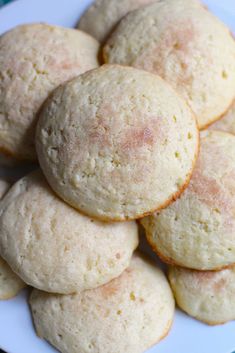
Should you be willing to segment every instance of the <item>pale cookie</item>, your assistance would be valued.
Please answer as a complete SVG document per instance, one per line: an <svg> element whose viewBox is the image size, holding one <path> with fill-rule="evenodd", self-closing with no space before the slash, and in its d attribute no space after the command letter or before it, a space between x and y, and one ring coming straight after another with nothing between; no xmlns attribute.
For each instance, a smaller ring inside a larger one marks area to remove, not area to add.
<svg viewBox="0 0 235 353"><path fill-rule="evenodd" d="M157 76L141 70L115 65L105 65L100 68L84 74L57 89L44 106L41 112L37 129L36 145L40 164L51 186L59 196L74 207L88 215L103 220L113 220L117 221L138 218L168 204L181 193L189 181L198 151L198 132L194 115L186 104L167 83Z"/></svg>
<svg viewBox="0 0 235 353"><path fill-rule="evenodd" d="M129 265L132 254L138 244L138 234L136 222L108 224L99 222L82 215L58 198L49 187L44 177L40 171L36 171L18 181L10 190L0 204L0 252L2 256L10 265L15 272L27 283L32 286L49 292L64 293L71 293L97 287L120 275Z"/></svg>
<svg viewBox="0 0 235 353"><path fill-rule="evenodd" d="M19 293L21 289L23 289L26 285L11 269L7 263L0 257L0 300L4 300L9 299L15 296Z"/></svg>
<svg viewBox="0 0 235 353"><path fill-rule="evenodd" d="M122 20L108 40L104 48L104 56L105 62L133 66L158 74L169 82L187 101L197 116L200 129L204 128L225 113L235 97L235 42L226 26L196 1L180 0L163 0L130 13Z"/></svg>
<svg viewBox="0 0 235 353"><path fill-rule="evenodd" d="M103 42L121 19L129 12L148 4L152 3L157 0L95 0L82 16L78 24L78 28L88 33L98 40L99 42Z"/></svg>
<svg viewBox="0 0 235 353"><path fill-rule="evenodd" d="M19 291L24 287L25 287L25 283L13 272L5 261L0 257L0 300L4 300L9 299L13 297L18 294ZM6 181L2 180L0 180L0 199L2 198L9 188L11 186Z"/></svg>
<svg viewBox="0 0 235 353"><path fill-rule="evenodd" d="M10 187L10 184L6 181L2 179L0 179L0 199L2 199Z"/></svg>
<svg viewBox="0 0 235 353"><path fill-rule="evenodd" d="M188 314L208 324L213 325L223 324L224 323L231 320L235 320L235 267L233 267L219 271L198 271L185 269L181 268L171 267L169 271L169 278L178 306Z"/></svg>
<svg viewBox="0 0 235 353"><path fill-rule="evenodd" d="M130 266L121 276L105 285L96 289L83 292L77 295L61 296L34 290L30 299L31 308L36 331L39 336L46 339L62 353L85 353L89 352L96 353L141 353L167 335L172 323L174 312L174 299L168 283L162 271L141 257L136 255L132 259Z"/></svg>
<svg viewBox="0 0 235 353"><path fill-rule="evenodd" d="M201 147L198 161L188 188L177 201L172 204L168 208L143 219L141 224L145 227L147 237L154 250L157 252L164 261L181 266L201 270L213 270L222 268L235 263L235 136L224 132L214 131L206 131L201 134Z"/></svg>
<svg viewBox="0 0 235 353"><path fill-rule="evenodd" d="M234 101L231 107L225 115L219 120L210 126L210 129L213 130L219 130L223 131L228 132L235 135L235 101Z"/></svg>
<svg viewBox="0 0 235 353"><path fill-rule="evenodd" d="M98 42L87 34L77 30L42 24L30 24L19 26L4 34L0 38L0 152L22 160L36 160L36 154L34 144L35 127L37 119L37 112L43 102L50 92L60 84L86 71L98 66L97 58L98 46Z"/></svg>

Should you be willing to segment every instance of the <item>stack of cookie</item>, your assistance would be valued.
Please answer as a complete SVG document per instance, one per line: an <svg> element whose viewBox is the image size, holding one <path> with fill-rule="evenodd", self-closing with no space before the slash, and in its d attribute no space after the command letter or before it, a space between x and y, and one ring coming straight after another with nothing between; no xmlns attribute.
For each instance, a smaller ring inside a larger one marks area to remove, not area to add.
<svg viewBox="0 0 235 353"><path fill-rule="evenodd" d="M38 160L41 168L25 176L14 184L0 202L0 254L4 260L0 261L0 273L5 273L0 295L2 299L14 296L25 284L35 287L29 299L37 335L45 338L63 353L141 353L167 335L172 323L174 312L174 298L163 271L135 250L138 245L138 230L136 219L144 226L149 243L162 260L170 265L169 280L178 305L191 315L211 324L235 319L234 282L235 246L235 137L233 133L234 108L210 129L199 133L226 113L235 98L235 43L228 29L196 0L121 0L97 0L83 16L78 25L81 30L69 29L41 24L19 26L0 37L0 149L3 163L12 164ZM99 52L103 52L103 61L98 63Z"/></svg>

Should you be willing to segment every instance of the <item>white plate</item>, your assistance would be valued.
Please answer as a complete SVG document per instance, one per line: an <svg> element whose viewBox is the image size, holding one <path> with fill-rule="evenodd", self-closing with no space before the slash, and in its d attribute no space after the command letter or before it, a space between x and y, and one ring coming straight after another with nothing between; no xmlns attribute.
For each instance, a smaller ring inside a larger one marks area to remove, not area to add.
<svg viewBox="0 0 235 353"><path fill-rule="evenodd" d="M210 327L190 318L181 312L177 311L173 327L168 337L150 350L147 353L230 353L235 352L235 322L215 327ZM10 353L50 353L57 352L51 346L41 339L37 338L32 325L30 314L27 304L27 292L25 289L17 298L7 301L0 301L0 347ZM0 10L0 34L18 24L29 22L42 21L70 27L75 25L79 17L91 0L20 0L6 6ZM228 24L235 34L235 0L205 0L213 12ZM8 174L12 176L16 175L18 176L24 171L14 169L10 171L0 168L0 176Z"/></svg>

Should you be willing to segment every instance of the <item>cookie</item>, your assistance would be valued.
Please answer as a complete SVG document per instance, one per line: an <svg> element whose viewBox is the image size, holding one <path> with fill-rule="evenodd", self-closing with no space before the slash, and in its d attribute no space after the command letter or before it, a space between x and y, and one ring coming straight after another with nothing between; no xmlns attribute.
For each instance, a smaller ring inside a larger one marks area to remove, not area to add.
<svg viewBox="0 0 235 353"><path fill-rule="evenodd" d="M99 42L103 42L121 19L129 12L148 4L154 2L154 0L101 0L95 0L82 16L78 24L79 29L88 33L98 40Z"/></svg>
<svg viewBox="0 0 235 353"><path fill-rule="evenodd" d="M0 257L0 300L4 300L9 299L17 295L20 290L24 287L25 287L25 283L13 272L5 261ZM0 180L0 199L2 198L9 188L10 186L6 181L2 180Z"/></svg>
<svg viewBox="0 0 235 353"><path fill-rule="evenodd" d="M120 221L138 218L168 204L181 193L189 181L198 151L198 132L194 115L186 104L169 85L156 75L137 69L115 65L105 65L100 68L93 70L78 77L57 89L47 101L41 112L37 128L36 145L40 163L49 183L56 193L68 203L85 214L106 221Z"/></svg>
<svg viewBox="0 0 235 353"><path fill-rule="evenodd" d="M39 336L46 339L62 353L85 353L89 352L96 353L141 353L167 335L172 323L174 312L174 300L168 283L162 271L136 254L132 260L129 268L119 277L105 285L93 290L85 291L76 295L62 296L42 292L37 290L33 290L30 300L32 314L36 330Z"/></svg>
<svg viewBox="0 0 235 353"><path fill-rule="evenodd" d="M8 262L12 268L27 284L45 291L66 294L93 288L106 283L121 274L129 265L132 254L138 244L138 232L136 223L132 222L113 224L101 223L80 214L57 197L49 187L44 177L40 171L36 171L19 180L10 190L0 204L0 254Z"/></svg>
<svg viewBox="0 0 235 353"><path fill-rule="evenodd" d="M6 181L2 179L0 179L0 199L2 199L10 187L10 184Z"/></svg>
<svg viewBox="0 0 235 353"><path fill-rule="evenodd" d="M226 114L219 120L210 126L210 129L213 130L219 130L227 132L235 135L235 100L232 105Z"/></svg>
<svg viewBox="0 0 235 353"><path fill-rule="evenodd" d="M150 216L143 219L142 224L145 228L148 240L154 249L164 261L184 267L200 270L213 270L220 269L235 263L235 136L224 132L207 130L201 134L201 147L198 161L188 188L184 192L179 199L167 208Z"/></svg>
<svg viewBox="0 0 235 353"><path fill-rule="evenodd" d="M97 55L99 45L97 41L89 35L77 30L42 24L29 24L18 26L0 37L0 104L1 108L0 117L0 152L18 159L36 161L36 154L34 144L35 127L37 119L37 113L41 105L51 91L60 84L86 71L98 66Z"/></svg>
<svg viewBox="0 0 235 353"><path fill-rule="evenodd" d="M170 267L169 274L169 280L179 307L191 316L208 324L213 325L223 324L224 323L231 320L235 320L235 267L233 267L219 271L197 271L174 267Z"/></svg>
<svg viewBox="0 0 235 353"><path fill-rule="evenodd" d="M103 51L105 63L128 65L143 69L158 74L170 83L187 101L196 115L200 129L204 128L218 119L229 107L235 97L235 42L230 33L229 29L212 14L196 1L180 0L167 0L160 1L129 13L119 24L108 40Z"/></svg>
<svg viewBox="0 0 235 353"><path fill-rule="evenodd" d="M0 257L0 300L5 300L10 299L14 297L19 293L21 289L23 289L26 285L11 269L7 263Z"/></svg>

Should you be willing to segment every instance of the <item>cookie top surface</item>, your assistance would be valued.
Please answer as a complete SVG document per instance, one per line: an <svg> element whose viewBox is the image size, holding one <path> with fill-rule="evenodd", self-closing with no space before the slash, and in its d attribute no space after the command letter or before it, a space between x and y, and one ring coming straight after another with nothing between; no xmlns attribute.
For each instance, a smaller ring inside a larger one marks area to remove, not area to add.
<svg viewBox="0 0 235 353"><path fill-rule="evenodd" d="M219 269L235 263L235 151L235 136L224 132L214 131L206 131L201 134L201 147L198 161L188 188L184 192L179 199L167 208L161 211L143 219L142 223L146 230L147 237L153 248L165 261L185 267L201 270L206 270Z"/></svg>
<svg viewBox="0 0 235 353"><path fill-rule="evenodd" d="M163 273L156 267L138 256L134 256L128 269L119 277L104 286L75 295L64 296L52 295L35 290L33 292L30 301L35 326L38 334L46 339L63 353L85 353L89 351L96 353L141 353L164 337L168 332L171 325L174 313L174 300L168 283Z"/></svg>
<svg viewBox="0 0 235 353"><path fill-rule="evenodd" d="M26 285L11 269L7 263L0 257L0 300L6 300L11 298L17 295L21 289L23 289Z"/></svg>
<svg viewBox="0 0 235 353"><path fill-rule="evenodd" d="M15 296L25 285L21 279L12 271L7 263L0 257L0 300L4 300L9 299ZM4 180L0 179L0 200L5 194L10 186L10 184Z"/></svg>
<svg viewBox="0 0 235 353"><path fill-rule="evenodd" d="M156 75L137 69L115 65L105 65L100 68L84 74L57 89L45 104L40 116L37 128L37 150L40 163L49 183L56 193L67 202L84 213L102 220L113 220L117 221L138 218L164 206L179 194L189 181L198 151L198 132L195 119L190 109L168 84Z"/></svg>
<svg viewBox="0 0 235 353"><path fill-rule="evenodd" d="M7 32L0 37L0 104L1 108L0 117L0 151L17 158L21 159L36 160L36 155L34 145L34 131L37 118L36 114L44 100L45 100L50 92L60 84L88 70L98 66L97 58L98 46L98 42L87 34L77 30L42 24L29 24L18 26Z"/></svg>
<svg viewBox="0 0 235 353"><path fill-rule="evenodd" d="M95 0L82 16L78 24L78 28L88 33L98 40L98 41L103 42L121 19L128 13L142 6L152 3L157 0L101 0Z"/></svg>
<svg viewBox="0 0 235 353"><path fill-rule="evenodd" d="M197 271L174 267L171 267L169 271L169 278L178 306L192 316L202 321L212 325L221 324L235 319L235 267L233 266L230 268L219 271Z"/></svg>
<svg viewBox="0 0 235 353"><path fill-rule="evenodd" d="M213 124L208 128L211 130L219 130L227 132L235 135L235 100L232 105L226 114L219 120Z"/></svg>
<svg viewBox="0 0 235 353"><path fill-rule="evenodd" d="M49 292L66 293L73 293L81 290L93 288L103 284L120 275L128 266L133 252L138 244L138 236L137 225L133 222L109 224L96 221L80 214L57 197L49 187L40 171L36 171L19 180L10 190L0 203L0 252L2 256L10 265L15 272L27 283L35 287Z"/></svg>
<svg viewBox="0 0 235 353"><path fill-rule="evenodd" d="M104 58L106 63L128 65L143 69L158 74L172 84L176 89L187 101L197 116L199 127L203 128L219 118L228 108L235 96L235 42L230 33L228 28L213 15L196 1L180 0L166 0L157 2L130 13L122 20L108 40L104 48Z"/></svg>

